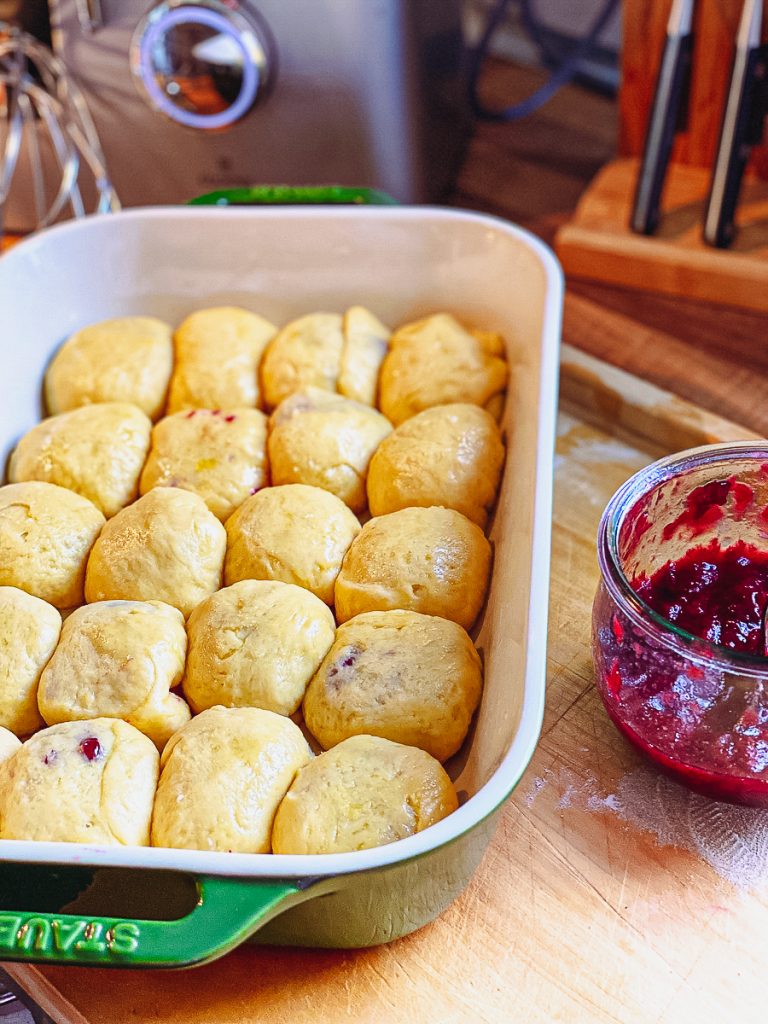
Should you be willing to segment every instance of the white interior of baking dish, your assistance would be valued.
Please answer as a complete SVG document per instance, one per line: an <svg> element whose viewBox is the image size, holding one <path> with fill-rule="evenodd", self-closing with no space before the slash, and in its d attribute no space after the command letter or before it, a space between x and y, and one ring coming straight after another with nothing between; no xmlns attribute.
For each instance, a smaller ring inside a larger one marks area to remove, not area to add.
<svg viewBox="0 0 768 1024"><path fill-rule="evenodd" d="M504 480L493 525L494 567L489 598L476 641L485 661L485 691L471 738L449 767L464 802L456 813L424 832L389 846L349 854L309 857L231 854L8 841L0 842L0 860L169 868L208 874L273 876L320 875L367 869L422 853L455 837L489 814L517 783L535 747L543 715L551 516L551 485L562 289L560 269L550 251L533 237L503 221L488 216L431 208L156 208L86 219L52 229L22 243L0 260L0 364L3 376L0 439L3 464L20 436L40 419L42 372L55 349L74 329L103 318L132 314L157 315L175 324L196 308L231 303L253 309L279 324L308 311L342 311L351 304L364 304L391 326L435 311L449 311L474 326L501 331L507 341L511 375L503 426L508 446Z"/></svg>

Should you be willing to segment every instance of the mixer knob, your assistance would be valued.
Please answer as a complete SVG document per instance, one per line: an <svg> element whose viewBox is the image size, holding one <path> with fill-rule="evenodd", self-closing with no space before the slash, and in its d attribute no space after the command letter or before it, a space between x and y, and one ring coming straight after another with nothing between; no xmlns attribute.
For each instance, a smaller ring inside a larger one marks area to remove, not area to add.
<svg viewBox="0 0 768 1024"><path fill-rule="evenodd" d="M275 68L274 45L266 23L253 10L235 2L219 0L167 0L152 9L137 26L131 45L131 68L140 90L151 106L176 122L194 129L212 130L229 127L241 119L268 93Z"/></svg>

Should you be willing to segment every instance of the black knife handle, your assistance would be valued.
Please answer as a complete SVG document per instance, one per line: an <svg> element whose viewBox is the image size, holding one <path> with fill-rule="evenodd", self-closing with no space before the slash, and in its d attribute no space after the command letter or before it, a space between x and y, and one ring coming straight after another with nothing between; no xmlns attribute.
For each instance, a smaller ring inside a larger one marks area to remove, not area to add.
<svg viewBox="0 0 768 1024"><path fill-rule="evenodd" d="M735 52L729 90L725 105L704 221L704 241L713 246L726 249L731 243L735 232L734 219L745 168L753 145L760 140L765 112L765 81L768 58L768 46L763 46Z"/></svg>
<svg viewBox="0 0 768 1024"><path fill-rule="evenodd" d="M660 213L660 201L675 133L685 118L690 79L693 42L692 32L682 35L668 35L666 41L647 129L642 161L632 209L631 226L635 232L649 235L654 233L658 225Z"/></svg>

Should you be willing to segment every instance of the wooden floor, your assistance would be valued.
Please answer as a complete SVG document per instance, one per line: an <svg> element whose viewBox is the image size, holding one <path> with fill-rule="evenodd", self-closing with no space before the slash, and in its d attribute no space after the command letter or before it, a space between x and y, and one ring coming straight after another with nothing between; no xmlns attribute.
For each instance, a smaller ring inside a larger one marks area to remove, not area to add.
<svg viewBox="0 0 768 1024"><path fill-rule="evenodd" d="M615 154L617 134L617 106L615 101L577 85L571 85L562 90L537 113L521 121L505 124L478 122L450 202L455 205L496 214L531 228L545 237L573 210L581 193L599 168ZM479 88L483 102L493 109L501 109L526 97L547 78L546 72L521 67L499 60L489 59Z"/></svg>

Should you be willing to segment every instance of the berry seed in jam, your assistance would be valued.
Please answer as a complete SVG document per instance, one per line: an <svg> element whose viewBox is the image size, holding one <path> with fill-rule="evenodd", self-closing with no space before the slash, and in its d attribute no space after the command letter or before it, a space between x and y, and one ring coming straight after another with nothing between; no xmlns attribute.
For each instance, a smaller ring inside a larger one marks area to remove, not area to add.
<svg viewBox="0 0 768 1024"><path fill-rule="evenodd" d="M104 751L96 737L87 737L81 741L78 749L83 756L90 762L101 760L104 756Z"/></svg>

